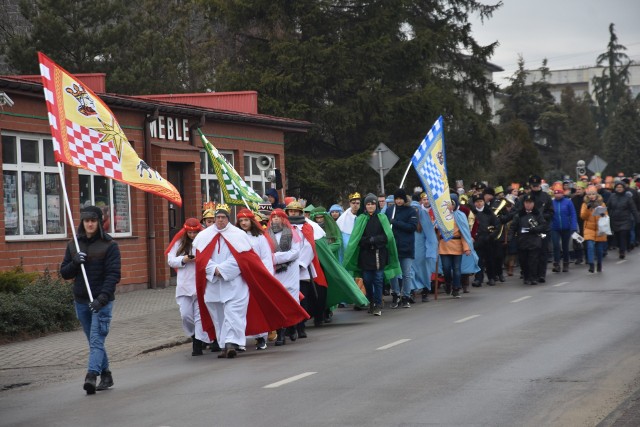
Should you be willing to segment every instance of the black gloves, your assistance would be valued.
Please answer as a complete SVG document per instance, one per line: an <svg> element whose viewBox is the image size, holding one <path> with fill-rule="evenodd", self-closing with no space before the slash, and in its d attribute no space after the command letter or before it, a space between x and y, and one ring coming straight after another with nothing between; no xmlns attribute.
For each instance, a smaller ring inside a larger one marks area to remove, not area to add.
<svg viewBox="0 0 640 427"><path fill-rule="evenodd" d="M85 263L87 255L86 253L82 252L78 252L73 256L72 260L75 265L78 266L84 263Z"/></svg>
<svg viewBox="0 0 640 427"><path fill-rule="evenodd" d="M107 295L103 293L102 293L97 296L89 305L92 311L92 312L97 313L99 312L101 308L108 304L109 300Z"/></svg>

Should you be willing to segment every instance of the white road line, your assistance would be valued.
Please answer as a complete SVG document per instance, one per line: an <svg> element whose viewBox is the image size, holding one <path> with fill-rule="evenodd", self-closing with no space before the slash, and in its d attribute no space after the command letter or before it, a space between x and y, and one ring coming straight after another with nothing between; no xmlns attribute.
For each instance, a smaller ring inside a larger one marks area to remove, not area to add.
<svg viewBox="0 0 640 427"><path fill-rule="evenodd" d="M515 300L511 301L511 303L517 303L525 300L531 298L531 296L525 296L520 298L519 298Z"/></svg>
<svg viewBox="0 0 640 427"><path fill-rule="evenodd" d="M626 259L622 259L624 260L620 260L615 263L618 265L627 261Z"/></svg>
<svg viewBox="0 0 640 427"><path fill-rule="evenodd" d="M559 283L551 286L554 287L558 287L571 283L569 282L561 282Z"/></svg>
<svg viewBox="0 0 640 427"><path fill-rule="evenodd" d="M479 317L481 315L473 315L456 321L453 323L462 323L475 318Z"/></svg>
<svg viewBox="0 0 640 427"><path fill-rule="evenodd" d="M396 341L381 347L380 347L375 350L385 350L393 347L406 342L410 341L410 339L403 339Z"/></svg>
<svg viewBox="0 0 640 427"><path fill-rule="evenodd" d="M279 381L265 386L262 388L276 388L301 379L312 375L318 373L316 372L306 372L301 374Z"/></svg>

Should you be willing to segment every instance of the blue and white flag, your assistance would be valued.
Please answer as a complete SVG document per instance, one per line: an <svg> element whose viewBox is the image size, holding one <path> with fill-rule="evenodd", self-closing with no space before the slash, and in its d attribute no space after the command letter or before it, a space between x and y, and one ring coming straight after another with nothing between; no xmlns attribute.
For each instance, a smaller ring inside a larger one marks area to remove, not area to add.
<svg viewBox="0 0 640 427"><path fill-rule="evenodd" d="M443 118L440 116L420 145L412 157L412 163L417 173L429 200L436 220L436 224L444 240L449 240L453 237L454 227L454 216L448 207L451 202L447 177L445 152L444 145Z"/></svg>

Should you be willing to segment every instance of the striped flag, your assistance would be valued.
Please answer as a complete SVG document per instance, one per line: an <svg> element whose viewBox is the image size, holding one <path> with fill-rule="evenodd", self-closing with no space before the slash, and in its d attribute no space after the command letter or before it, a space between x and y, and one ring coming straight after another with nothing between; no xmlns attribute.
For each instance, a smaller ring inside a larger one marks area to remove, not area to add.
<svg viewBox="0 0 640 427"><path fill-rule="evenodd" d="M443 118L440 116L420 145L412 157L412 163L417 173L429 200L435 217L436 224L444 240L449 240L453 237L454 225L454 214L448 210L448 206L451 202L446 167L446 161L444 145Z"/></svg>
<svg viewBox="0 0 640 427"><path fill-rule="evenodd" d="M98 174L160 196L181 207L182 201L181 196L174 186L139 158L110 109L95 93L45 55L39 52L40 69L53 142L55 161L92 171Z"/></svg>
<svg viewBox="0 0 640 427"><path fill-rule="evenodd" d="M223 202L228 204L239 205L249 204L254 210L258 210L258 204L263 203L262 197L255 192L255 190L246 184L236 171L218 151L206 138L200 129L199 131L203 145L211 160L223 193Z"/></svg>

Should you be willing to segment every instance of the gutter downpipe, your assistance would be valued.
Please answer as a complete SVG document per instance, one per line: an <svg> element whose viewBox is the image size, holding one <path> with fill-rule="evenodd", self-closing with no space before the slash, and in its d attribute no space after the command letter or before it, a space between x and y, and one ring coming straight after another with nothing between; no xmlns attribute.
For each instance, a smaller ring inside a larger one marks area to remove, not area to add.
<svg viewBox="0 0 640 427"><path fill-rule="evenodd" d="M149 270L148 274L149 278L149 283L148 287L151 289L157 289L156 258L156 247L155 216L153 200L153 196L151 193L145 192L146 201L147 221L148 254L149 260ZM144 161L151 166L151 152L150 129L150 124L156 121L159 116L159 110L156 108L152 115L147 116L144 120L143 126L144 130L144 151L145 157Z"/></svg>

